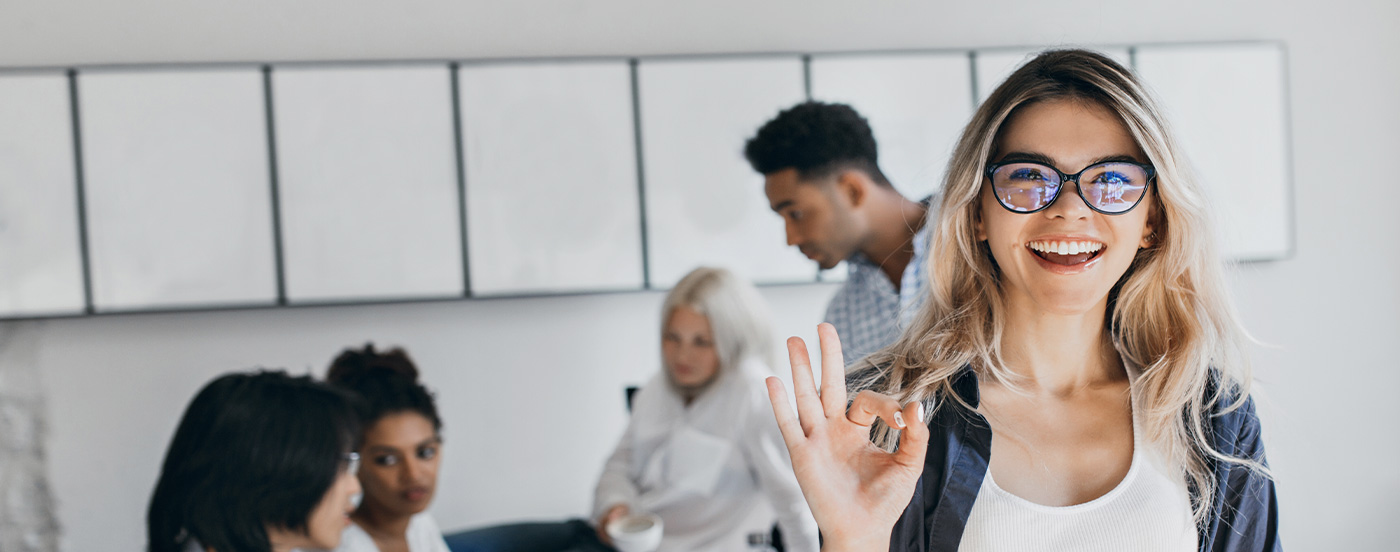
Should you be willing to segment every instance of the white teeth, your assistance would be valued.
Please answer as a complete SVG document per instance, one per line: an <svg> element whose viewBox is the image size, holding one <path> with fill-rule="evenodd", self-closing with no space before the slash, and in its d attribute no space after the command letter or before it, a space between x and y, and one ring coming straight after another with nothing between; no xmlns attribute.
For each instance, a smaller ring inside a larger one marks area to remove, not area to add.
<svg viewBox="0 0 1400 552"><path fill-rule="evenodd" d="M1037 241L1027 244L1031 249L1042 252L1063 255L1073 255L1096 252L1102 249L1104 245L1100 243L1087 241Z"/></svg>

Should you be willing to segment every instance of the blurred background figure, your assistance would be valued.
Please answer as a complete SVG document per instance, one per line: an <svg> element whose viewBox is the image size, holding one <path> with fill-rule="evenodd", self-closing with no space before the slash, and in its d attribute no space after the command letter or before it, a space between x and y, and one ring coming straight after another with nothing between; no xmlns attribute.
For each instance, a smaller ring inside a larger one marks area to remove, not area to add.
<svg viewBox="0 0 1400 552"><path fill-rule="evenodd" d="M348 396L305 377L292 377L280 371L227 374L209 383L195 397L183 415L169 447L147 512L148 548L149 552L286 552L299 548L325 550L336 548L349 521L353 496L362 490L353 474L360 460L354 451L360 430Z"/></svg>
<svg viewBox="0 0 1400 552"><path fill-rule="evenodd" d="M752 168L765 176L765 192L772 210L783 218L788 246L795 246L824 270L847 262L848 278L828 304L824 320L834 325L841 336L848 364L893 342L915 312L925 294L928 245L926 222L932 195L915 202L899 193L878 166L878 150L872 129L864 117L846 104L806 101L785 110L763 125L745 145L744 153Z"/></svg>
<svg viewBox="0 0 1400 552"><path fill-rule="evenodd" d="M763 378L772 374L773 335L767 304L752 285L724 269L698 268L687 275L668 293L662 308L661 347L662 367L631 399L631 419L604 468L596 488L592 523L577 519L562 523L530 523L484 528L448 537L454 552L614 551L608 525L631 516L657 516L663 528L659 551L771 549L776 543L789 551L809 552L818 550L817 527L804 501L767 399Z"/></svg>
<svg viewBox="0 0 1400 552"><path fill-rule="evenodd" d="M775 517L789 551L817 551L816 526L801 494L766 397L763 378L772 374L772 328L766 304L753 286L723 269L699 268L686 275L669 293L663 305L661 343L663 369L636 394L630 423L604 470L597 487L594 511L603 540L607 540L606 525L631 513L654 513L664 520L663 550L740 549L753 533L765 533Z"/></svg>
<svg viewBox="0 0 1400 552"><path fill-rule="evenodd" d="M432 395L418 380L418 370L407 354L398 348L381 353L368 344L362 349L344 351L333 361L327 376L328 383L355 394L363 435L359 451L363 463L357 475L364 490L363 497L352 517L354 523L346 529L338 550L342 552L447 552L448 548L434 519L426 511L435 494L442 442L441 423Z"/></svg>

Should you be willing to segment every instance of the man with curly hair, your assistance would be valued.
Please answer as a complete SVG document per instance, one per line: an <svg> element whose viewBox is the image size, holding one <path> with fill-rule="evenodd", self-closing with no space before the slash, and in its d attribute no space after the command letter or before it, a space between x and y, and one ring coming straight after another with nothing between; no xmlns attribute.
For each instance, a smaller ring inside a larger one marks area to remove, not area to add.
<svg viewBox="0 0 1400 552"><path fill-rule="evenodd" d="M825 319L837 328L848 364L891 343L919 305L926 285L927 231L923 233L932 197L917 202L900 195L878 167L876 142L868 122L849 105L808 101L788 108L763 125L745 147L745 156L754 169L765 176L765 190L771 209L784 218L787 242L827 270L846 260L849 275L828 306Z"/></svg>

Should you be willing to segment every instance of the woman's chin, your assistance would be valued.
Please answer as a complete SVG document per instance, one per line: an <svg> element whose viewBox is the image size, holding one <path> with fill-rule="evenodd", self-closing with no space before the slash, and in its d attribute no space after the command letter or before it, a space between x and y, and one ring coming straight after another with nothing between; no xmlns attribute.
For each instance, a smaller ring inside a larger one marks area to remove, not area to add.
<svg viewBox="0 0 1400 552"><path fill-rule="evenodd" d="M1083 315L1098 312L1106 302L1108 290L1088 290L1081 286L1046 286L1040 289L1035 290L1030 294L1037 310L1044 314L1059 316L1072 316Z"/></svg>

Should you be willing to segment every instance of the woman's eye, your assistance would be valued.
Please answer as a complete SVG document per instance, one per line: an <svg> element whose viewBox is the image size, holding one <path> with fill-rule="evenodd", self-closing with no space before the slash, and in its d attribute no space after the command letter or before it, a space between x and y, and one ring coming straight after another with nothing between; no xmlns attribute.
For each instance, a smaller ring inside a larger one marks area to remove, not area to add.
<svg viewBox="0 0 1400 552"><path fill-rule="evenodd" d="M425 460L429 460L435 457L438 451L436 447L424 447L419 449L418 454L418 458Z"/></svg>
<svg viewBox="0 0 1400 552"><path fill-rule="evenodd" d="M1018 169L1011 173L1010 178L1014 180L1046 180L1044 175L1039 169Z"/></svg>
<svg viewBox="0 0 1400 552"><path fill-rule="evenodd" d="M1120 185L1126 184L1130 182L1130 180L1127 176L1120 173L1112 172L1106 172L1097 177L1094 182L1098 183Z"/></svg>
<svg viewBox="0 0 1400 552"><path fill-rule="evenodd" d="M375 464L382 466L391 466L399 464L399 458L394 455L386 455L384 456L380 456L375 458Z"/></svg>
<svg viewBox="0 0 1400 552"><path fill-rule="evenodd" d="M804 214L800 211L794 210L790 210L788 213L790 219L795 222L800 220Z"/></svg>

